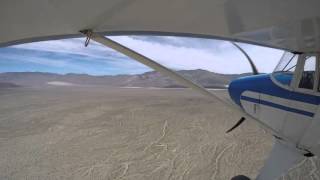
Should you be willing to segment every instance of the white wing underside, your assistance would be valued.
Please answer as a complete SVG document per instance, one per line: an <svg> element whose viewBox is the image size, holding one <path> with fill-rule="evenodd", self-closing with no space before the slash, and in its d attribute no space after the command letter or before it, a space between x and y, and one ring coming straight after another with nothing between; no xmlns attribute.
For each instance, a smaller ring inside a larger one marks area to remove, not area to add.
<svg viewBox="0 0 320 180"><path fill-rule="evenodd" d="M256 180L273 180L278 178L296 165L300 162L305 158L301 153L295 149L289 147L285 145L278 141L276 141L270 154L268 158L265 163L264 167L261 169L259 174Z"/></svg>
<svg viewBox="0 0 320 180"><path fill-rule="evenodd" d="M26 1L16 0L0 0L0 46L34 41L74 37L81 37L80 30L91 29L95 32L99 32L105 35L120 34L124 35L133 34L176 35L226 39L250 43L302 52L320 52L320 0L287 0L283 1L275 0L203 0L199 1L191 0L79 0L30 0Z"/></svg>

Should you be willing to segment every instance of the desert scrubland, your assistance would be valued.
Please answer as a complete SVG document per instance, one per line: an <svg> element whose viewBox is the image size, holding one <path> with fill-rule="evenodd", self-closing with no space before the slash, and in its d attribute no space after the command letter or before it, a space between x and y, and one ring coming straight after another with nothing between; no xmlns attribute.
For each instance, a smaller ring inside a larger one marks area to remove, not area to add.
<svg viewBox="0 0 320 180"><path fill-rule="evenodd" d="M165 180L170 179L185 180L189 179L200 180L227 180L235 175L242 174L255 177L271 149L273 142L272 136L268 134L253 122L248 120L236 130L229 134L224 134L241 116L220 104L209 100L188 89L135 89L91 87L58 87L52 86L40 88L16 88L0 89L0 179L34 179L38 180L73 179L110 179ZM319 179L319 161L315 158L306 160L291 170L289 174L279 179ZM228 98L225 91L214 91L222 97Z"/></svg>

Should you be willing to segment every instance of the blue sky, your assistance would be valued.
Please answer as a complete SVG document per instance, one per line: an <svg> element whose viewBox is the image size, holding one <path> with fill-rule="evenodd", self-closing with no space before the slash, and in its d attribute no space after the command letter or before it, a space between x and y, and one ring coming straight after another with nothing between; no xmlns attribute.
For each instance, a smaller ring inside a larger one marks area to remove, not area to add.
<svg viewBox="0 0 320 180"><path fill-rule="evenodd" d="M91 41L88 47L84 47L85 38L79 38L75 39L69 39L38 42L18 45L4 48L0 48L0 72L48 72L64 74L69 73L82 73L94 75L138 74L152 70L147 67L110 49ZM249 64L241 52L234 47L230 42L218 40L213 40L194 38L175 37L153 36L113 36L112 39L145 55L170 68L178 70L187 69L204 69L219 73L242 73L251 71ZM274 49L245 44L240 44L249 54L256 64L260 72L271 72L281 57L283 51Z"/></svg>

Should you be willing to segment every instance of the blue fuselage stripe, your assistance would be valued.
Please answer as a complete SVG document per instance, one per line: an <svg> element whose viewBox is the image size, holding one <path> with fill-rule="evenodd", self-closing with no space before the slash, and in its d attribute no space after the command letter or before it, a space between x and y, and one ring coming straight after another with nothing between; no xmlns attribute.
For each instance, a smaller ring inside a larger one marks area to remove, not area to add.
<svg viewBox="0 0 320 180"><path fill-rule="evenodd" d="M295 113L300 114L311 117L315 116L314 115L314 113L306 111L293 108L281 105L267 101L261 100L258 99L245 96L241 96L241 99L247 101L268 106L273 107L279 109L285 110L286 111Z"/></svg>
<svg viewBox="0 0 320 180"><path fill-rule="evenodd" d="M277 97L284 99L292 100L301 102L315 105L319 105L320 103L320 96L312 95L300 92L298 92L286 89L279 86L273 82L270 75L268 74L264 74L262 75L258 75L240 78L232 81L229 85L229 93L233 101L240 106L241 106L240 99L241 96L244 91L250 91L258 93L265 94Z"/></svg>

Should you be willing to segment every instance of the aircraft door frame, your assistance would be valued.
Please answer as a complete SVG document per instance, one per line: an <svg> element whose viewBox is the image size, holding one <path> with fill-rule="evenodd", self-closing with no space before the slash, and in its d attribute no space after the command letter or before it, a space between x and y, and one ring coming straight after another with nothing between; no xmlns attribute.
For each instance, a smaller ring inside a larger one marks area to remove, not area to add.
<svg viewBox="0 0 320 180"><path fill-rule="evenodd" d="M320 66L319 60L319 56L316 54L301 54L299 58L295 74L293 80L291 84L292 90L290 93L290 97L297 96L304 96L304 95L310 99L315 103L319 97L320 99L320 93L318 92L319 78L319 69L320 71L319 64ZM299 145L303 138L314 122L314 118L318 110L318 105L308 103L297 100L294 100L294 98L289 98L292 99L289 106L308 112L313 113L313 116L307 116L295 113L288 112L283 124L281 132L286 136L293 140ZM303 88L299 87L300 81L301 81L303 72L304 72L305 64L309 56L315 56L315 71L313 81L313 85L312 89Z"/></svg>
<svg viewBox="0 0 320 180"><path fill-rule="evenodd" d="M319 138L320 134L320 107L318 104L318 106L311 124L309 126L306 130L304 134L299 143L301 147L311 150L313 154L320 155L320 142ZM317 83L315 85L316 87L315 91L317 95L320 99L320 88L319 90L320 83L320 54L317 54L316 56L318 64L317 66L318 70L318 75L316 79Z"/></svg>

